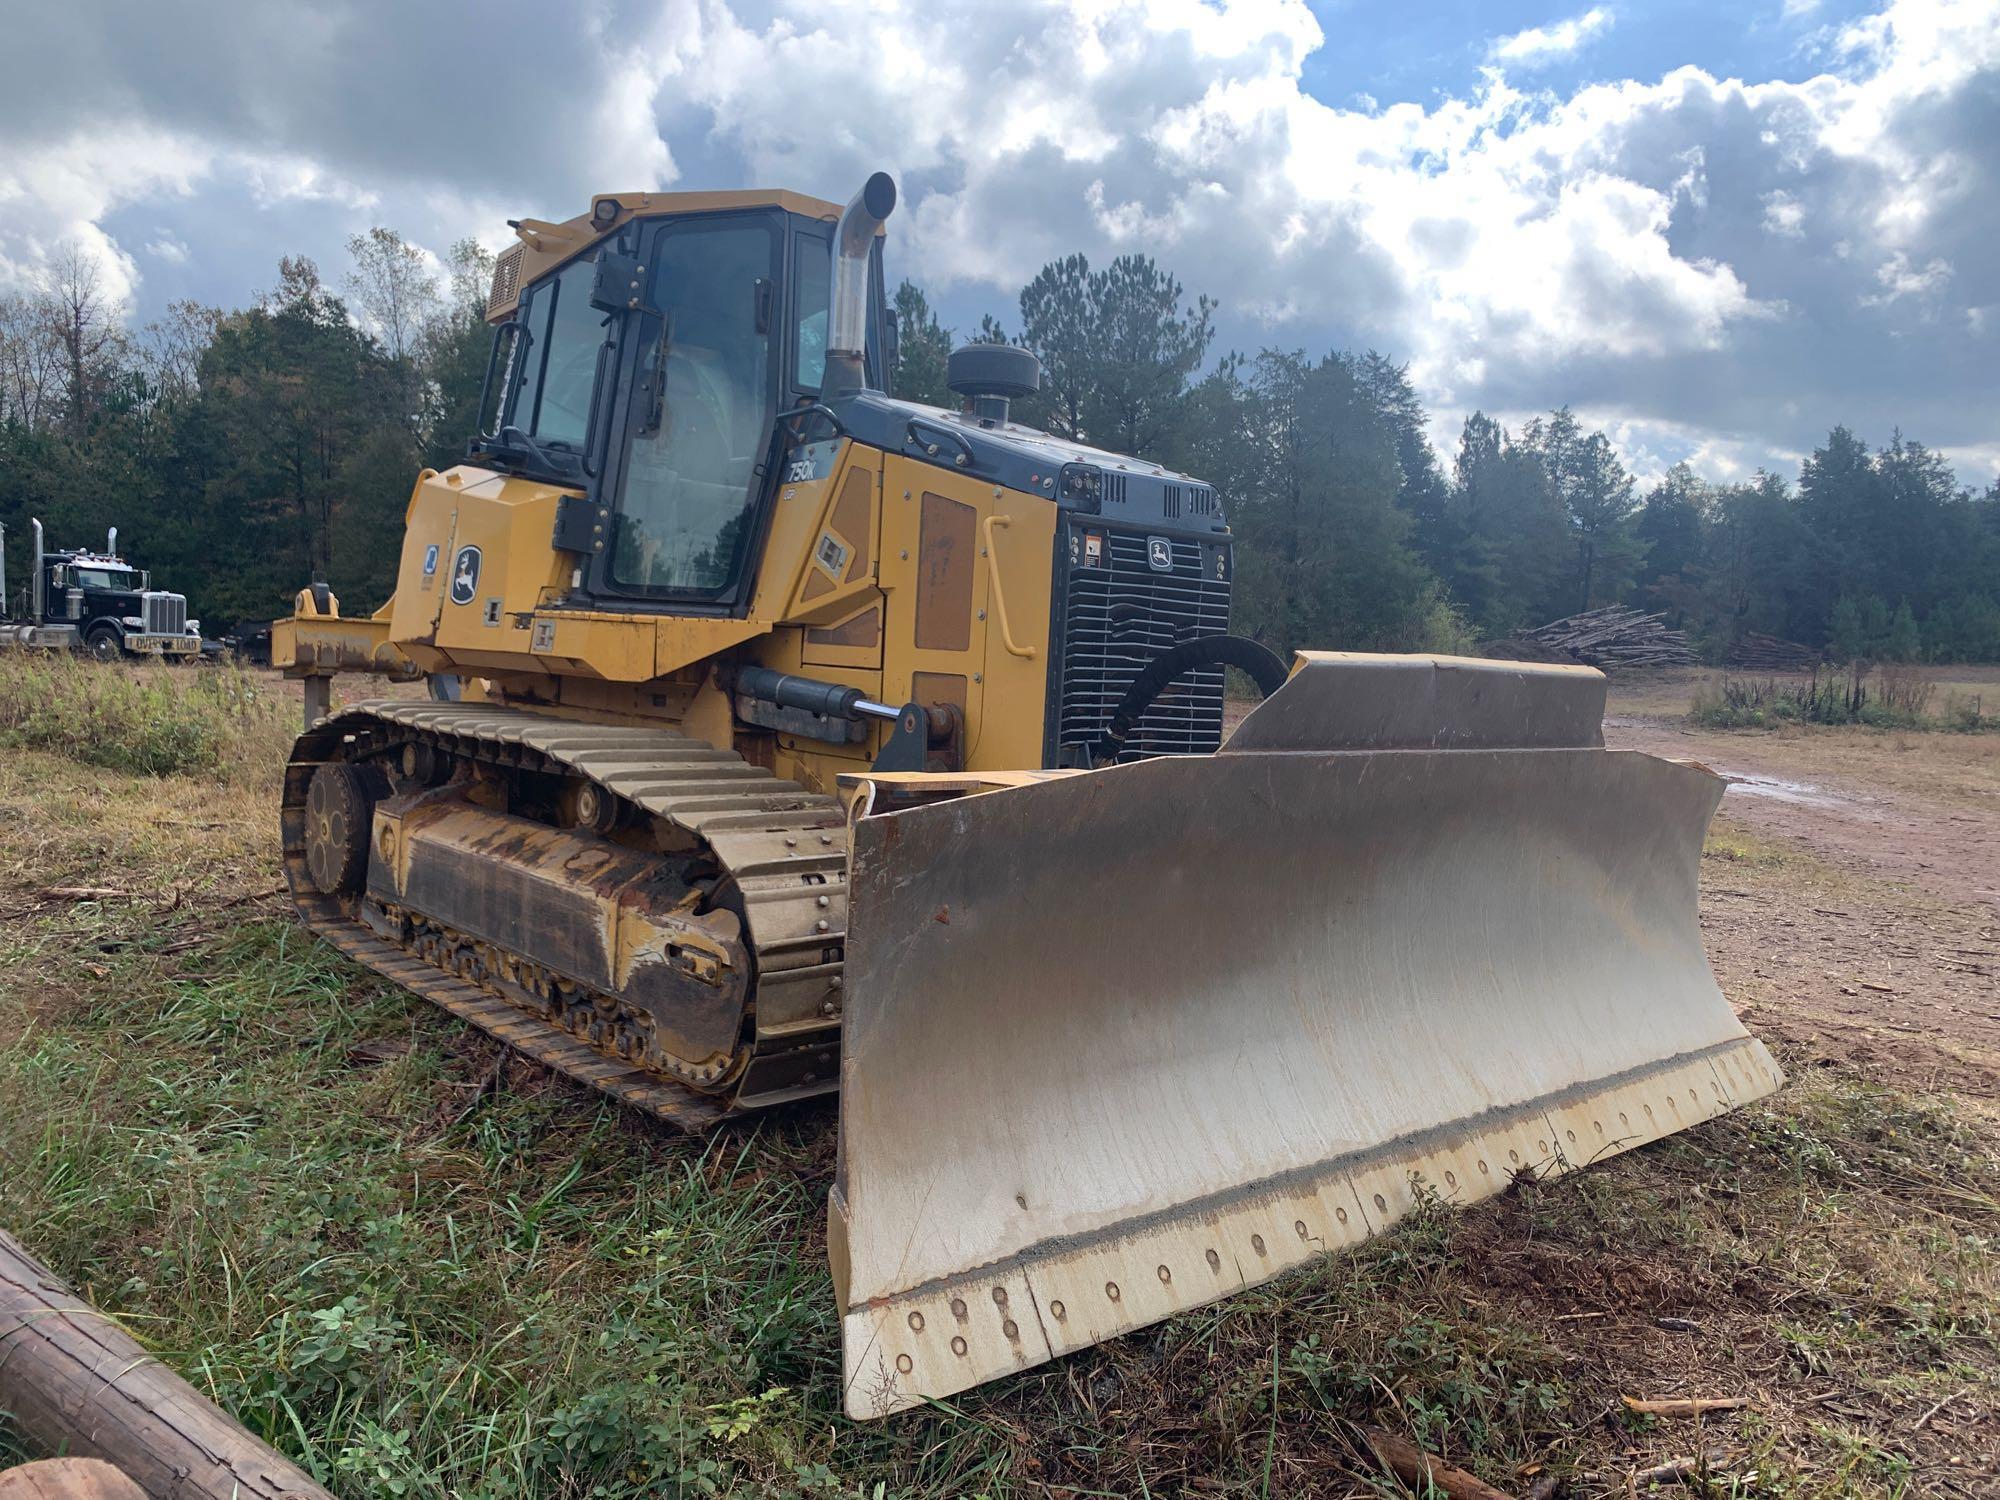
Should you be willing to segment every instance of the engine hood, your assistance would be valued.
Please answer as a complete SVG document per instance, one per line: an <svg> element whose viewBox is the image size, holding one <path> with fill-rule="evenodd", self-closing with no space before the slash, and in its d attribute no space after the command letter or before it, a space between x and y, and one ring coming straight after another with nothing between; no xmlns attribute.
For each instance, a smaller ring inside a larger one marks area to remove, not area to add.
<svg viewBox="0 0 2000 1500"><path fill-rule="evenodd" d="M1203 481L1150 462L1064 439L1018 423L993 421L862 390L835 401L831 408L845 429L857 439L887 451L1046 498L1071 509L1095 509L1065 492L1061 471L1074 464L1096 468L1108 477L1100 508L1109 521L1117 518L1121 506L1131 506L1133 520L1184 522L1188 530L1227 531L1214 490Z"/></svg>

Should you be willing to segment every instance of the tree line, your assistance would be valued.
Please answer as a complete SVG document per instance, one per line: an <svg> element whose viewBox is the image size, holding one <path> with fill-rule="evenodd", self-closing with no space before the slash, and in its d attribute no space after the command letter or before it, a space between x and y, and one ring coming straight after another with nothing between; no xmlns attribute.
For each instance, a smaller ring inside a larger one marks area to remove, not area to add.
<svg viewBox="0 0 2000 1500"><path fill-rule="evenodd" d="M1235 627L1277 646L1459 650L1582 610L1618 602L1661 612L1717 662L1750 633L1793 639L1838 659L2000 661L2000 480L1978 494L1961 487L1942 456L1897 432L1876 450L1845 426L1834 426L1792 479L1760 470L1749 482L1713 483L1682 462L1642 493L1613 444L1564 406L1509 430L1481 411L1464 418L1456 450L1442 463L1426 437L1429 418L1402 365L1380 353L1276 349L1213 356L1213 301L1193 296L1148 256L1126 255L1097 271L1080 255L1049 264L1020 292L1014 338L1043 358L1046 388L1016 410L1048 430L1113 447L1211 480L1223 497L1239 544ZM943 362L953 340L915 283L897 290L903 387L918 398L948 403ZM1004 340L1010 333L989 316L973 337Z"/></svg>
<svg viewBox="0 0 2000 1500"><path fill-rule="evenodd" d="M1749 632L1792 638L1836 657L2000 661L2000 483L1966 491L1940 455L1895 431L1881 448L1836 425L1797 474L1716 484L1682 463L1642 493L1613 443L1564 407L1509 429L1480 411L1465 417L1455 452L1441 459L1406 368L1380 352L1217 352L1213 300L1189 293L1149 256L1125 255L1098 269L1078 254L1048 264L1019 291L1013 328L988 315L967 337L1024 344L1043 361L1043 390L1015 406L1017 420L1201 476L1223 496L1238 543L1235 628L1275 646L1454 650L1613 601L1662 611L1715 661ZM491 337L482 317L491 259L468 240L441 263L385 228L354 238L337 284L304 257L281 260L275 286L236 311L181 302L141 329L126 325L105 293L97 263L74 246L54 255L32 288L0 298L0 520L19 547L30 514L44 519L53 545L94 544L116 523L132 555L189 598L210 629L282 612L304 578L321 571L350 608L373 607L392 587L405 504L416 469L456 462L475 427ZM913 281L898 286L898 394L950 407L945 358L956 339Z"/></svg>
<svg viewBox="0 0 2000 1500"><path fill-rule="evenodd" d="M337 289L303 256L282 259L275 286L233 312L182 300L142 328L129 327L106 294L99 263L72 245L56 253L30 289L0 297L0 519L11 542L7 582L10 607L26 587L28 518L43 519L50 546L101 546L108 525L120 527L122 551L154 573L156 585L185 592L210 633L287 611L292 594L314 573L324 573L344 601L372 607L392 589L405 507L417 469L456 462L473 427L491 340L482 316L492 260L471 240L458 245L443 265L387 229L350 240L349 265Z"/></svg>

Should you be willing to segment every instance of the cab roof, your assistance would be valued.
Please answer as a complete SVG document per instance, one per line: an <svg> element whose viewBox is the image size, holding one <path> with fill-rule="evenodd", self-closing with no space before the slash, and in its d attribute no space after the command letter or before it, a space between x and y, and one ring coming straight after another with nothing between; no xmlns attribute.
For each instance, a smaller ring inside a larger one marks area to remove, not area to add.
<svg viewBox="0 0 2000 1500"><path fill-rule="evenodd" d="M840 204L777 188L717 191L604 193L593 195L590 211L558 223L528 218L510 222L520 243L505 250L497 259L486 312L488 322L502 323L516 312L521 288L638 218L652 218L773 207L802 217L833 222L839 218Z"/></svg>

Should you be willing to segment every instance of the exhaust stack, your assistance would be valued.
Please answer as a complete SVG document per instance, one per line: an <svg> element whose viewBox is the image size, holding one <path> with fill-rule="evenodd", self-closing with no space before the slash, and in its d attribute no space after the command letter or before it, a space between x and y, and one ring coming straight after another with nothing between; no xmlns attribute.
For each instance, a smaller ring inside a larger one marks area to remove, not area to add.
<svg viewBox="0 0 2000 1500"><path fill-rule="evenodd" d="M894 208L897 196L894 181L886 172L873 173L841 213L834 239L829 305L826 359L821 389L822 401L868 388L865 362L870 252L877 234Z"/></svg>
<svg viewBox="0 0 2000 1500"><path fill-rule="evenodd" d="M31 518L33 541L33 571L31 579L31 601L32 623L39 626L46 621L45 601L45 560L44 531L39 519Z"/></svg>
<svg viewBox="0 0 2000 1500"><path fill-rule="evenodd" d="M114 559L117 557L117 543L118 529L115 525L108 528L107 541L107 556Z"/></svg>

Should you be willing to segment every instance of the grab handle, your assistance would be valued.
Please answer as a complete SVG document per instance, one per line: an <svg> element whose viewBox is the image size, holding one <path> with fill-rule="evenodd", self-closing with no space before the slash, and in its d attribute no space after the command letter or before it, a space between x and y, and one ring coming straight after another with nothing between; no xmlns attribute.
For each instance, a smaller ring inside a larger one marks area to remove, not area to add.
<svg viewBox="0 0 2000 1500"><path fill-rule="evenodd" d="M1011 655L1031 660L1036 654L1034 648L1020 646L1012 636L1005 604L993 528L1011 526L1011 518L998 514L990 514L983 523L984 552L987 557L993 604L1003 646Z"/></svg>

